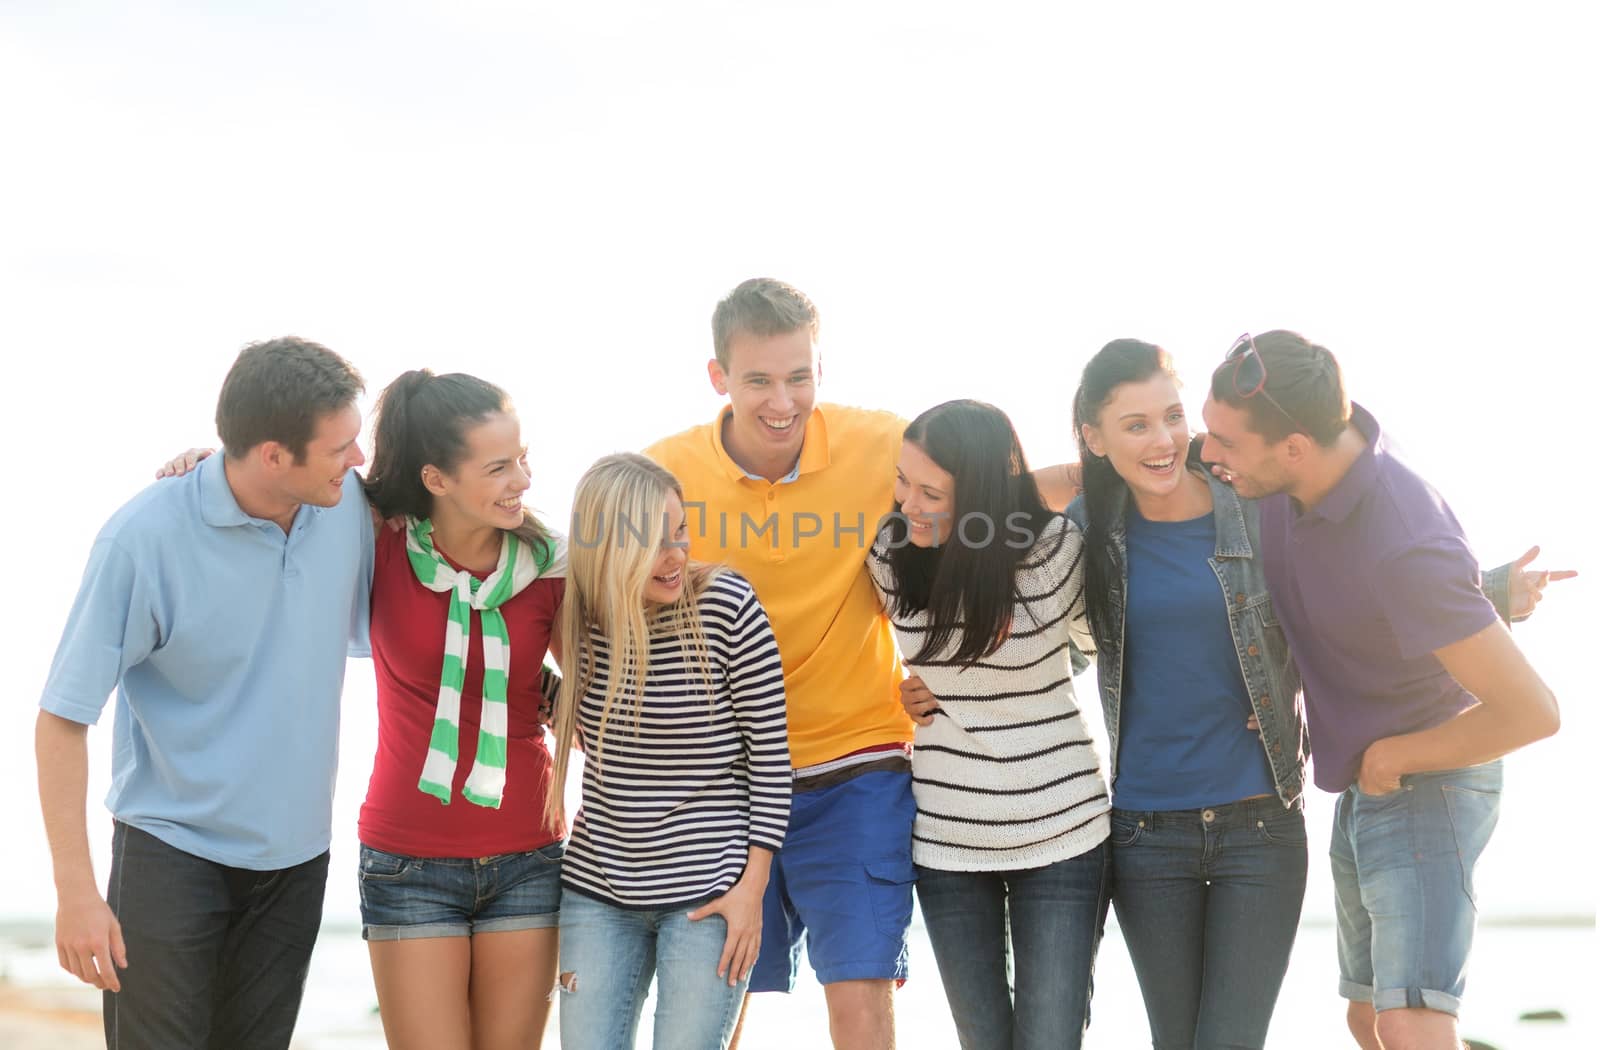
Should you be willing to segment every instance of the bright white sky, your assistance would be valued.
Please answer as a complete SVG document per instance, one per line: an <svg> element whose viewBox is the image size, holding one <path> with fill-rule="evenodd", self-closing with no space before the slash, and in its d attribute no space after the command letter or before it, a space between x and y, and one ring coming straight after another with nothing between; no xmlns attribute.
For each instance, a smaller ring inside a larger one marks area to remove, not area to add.
<svg viewBox="0 0 1600 1050"><path fill-rule="evenodd" d="M0 788L9 862L0 871L0 917L54 911L30 753L35 703L93 533L171 451L212 441L218 383L241 344L288 332L320 340L357 362L375 391L405 367L472 371L506 386L518 401L536 473L533 500L562 522L576 477L591 460L709 418L717 405L704 375L713 302L743 277L770 273L806 288L824 312L825 397L914 413L949 396L981 396L1010 411L1036 464L1070 457L1069 398L1084 359L1110 338L1137 335L1173 350L1197 397L1210 367L1240 331L1293 326L1341 356L1355 396L1377 412L1448 497L1490 565L1541 541L1549 564L1588 571L1558 588L1518 637L1566 705L1563 735L1513 760L1502 828L1480 876L1486 913L1593 913L1593 837L1574 833L1594 755L1593 668L1581 654L1599 620L1591 524L1579 520L1595 450L1597 236L1594 31L1578 5L1473 6L1220 4L686 3L95 3L0 0L0 340L9 388L2 443L17 464L4 530L17 578L3 621L15 693L0 711ZM354 918L354 821L373 752L370 667L353 664L347 696L330 917ZM92 830L104 875L108 730L93 733ZM1329 911L1319 841L1307 914Z"/></svg>

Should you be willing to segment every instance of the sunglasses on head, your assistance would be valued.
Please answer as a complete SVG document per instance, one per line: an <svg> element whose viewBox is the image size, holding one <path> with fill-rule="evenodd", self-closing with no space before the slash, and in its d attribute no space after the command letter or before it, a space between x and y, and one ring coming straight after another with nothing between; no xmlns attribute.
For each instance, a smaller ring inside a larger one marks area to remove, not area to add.
<svg viewBox="0 0 1600 1050"><path fill-rule="evenodd" d="M1297 431L1306 431L1296 417L1282 406L1266 389L1268 374L1266 366L1254 342L1253 336L1248 332L1241 335L1234 343L1225 357L1225 362L1233 362L1232 385L1237 397L1247 400L1260 395L1292 423Z"/></svg>

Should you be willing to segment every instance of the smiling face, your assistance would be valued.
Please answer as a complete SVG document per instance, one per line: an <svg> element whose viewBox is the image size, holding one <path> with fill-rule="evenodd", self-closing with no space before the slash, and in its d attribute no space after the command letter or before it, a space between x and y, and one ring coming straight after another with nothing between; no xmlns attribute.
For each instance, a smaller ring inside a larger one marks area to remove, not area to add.
<svg viewBox="0 0 1600 1050"><path fill-rule="evenodd" d="M813 409L821 369L810 329L803 328L777 335L759 336L745 331L737 332L730 339L726 369L714 359L707 366L714 390L730 398L732 414L723 436L728 453L746 470L770 477L775 471L780 477L795 465L802 448L806 423Z"/></svg>
<svg viewBox="0 0 1600 1050"><path fill-rule="evenodd" d="M675 491L669 491L666 499L665 512L666 533L643 590L644 600L647 607L670 604L678 599L684 589L684 573L688 558L687 544L689 539L686 511L680 498Z"/></svg>
<svg viewBox="0 0 1600 1050"><path fill-rule="evenodd" d="M431 465L424 467L424 480L433 496L436 518L441 504L448 506L448 513L471 525L513 530L523 524L524 512L521 498L530 485L526 446L521 443L519 422L515 414L497 412L467 429L463 435L466 453L452 471L446 473Z"/></svg>
<svg viewBox="0 0 1600 1050"><path fill-rule="evenodd" d="M1244 498L1258 499L1289 489L1293 478L1284 465L1284 455L1290 442L1304 438L1295 434L1276 444L1270 443L1259 433L1251 429L1247 412L1209 397L1202 410L1208 430L1201 450L1203 458L1221 466L1238 494Z"/></svg>
<svg viewBox="0 0 1600 1050"><path fill-rule="evenodd" d="M361 427L361 416L353 404L318 418L302 457L296 462L285 447L278 446L276 487L282 498L293 503L330 507L339 504L347 471L364 463L365 458L357 443Z"/></svg>
<svg viewBox="0 0 1600 1050"><path fill-rule="evenodd" d="M946 542L953 531L955 522L954 483L952 475L939 466L920 446L908 440L903 442L897 465L893 496L898 508L909 522L909 543L921 547L936 547Z"/></svg>
<svg viewBox="0 0 1600 1050"><path fill-rule="evenodd" d="M1177 384L1167 372L1158 372L1144 380L1117 385L1102 406L1096 424L1083 424L1084 442L1095 455L1106 457L1135 495L1154 502L1165 500L1177 491L1183 480L1190 434Z"/></svg>

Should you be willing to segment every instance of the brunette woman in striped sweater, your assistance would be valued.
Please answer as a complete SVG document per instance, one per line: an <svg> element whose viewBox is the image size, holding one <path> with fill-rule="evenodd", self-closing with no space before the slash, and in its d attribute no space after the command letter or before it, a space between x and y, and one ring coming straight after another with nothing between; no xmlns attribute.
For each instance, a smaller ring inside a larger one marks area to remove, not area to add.
<svg viewBox="0 0 1600 1050"><path fill-rule="evenodd" d="M687 520L680 486L669 472L640 455L603 457L584 475L575 497L567 590L561 614L563 688L556 712L556 783L562 783L571 749L579 740L584 751L583 804L573 824L562 874L559 1014L563 1050L630 1048L653 973L658 989L653 1038L656 1050L719 1050L731 1039L760 941L762 906L772 855L782 846L788 819L791 780L781 661L766 614L742 576L687 560ZM550 792L549 819L560 813L560 792Z"/></svg>
<svg viewBox="0 0 1600 1050"><path fill-rule="evenodd" d="M1087 646L1081 574L1082 535L1074 524L1045 508L1009 419L992 405L954 400L919 415L906 429L895 482L896 513L879 533L868 563L911 673L907 690L937 699L931 718L916 730L912 781L918 808L913 837L918 897L963 1049L1078 1048L1086 1021L1093 962L1105 906L1109 799L1094 746L1082 723L1072 686L1069 640ZM1007 975L1008 941L1015 972L1014 996Z"/></svg>

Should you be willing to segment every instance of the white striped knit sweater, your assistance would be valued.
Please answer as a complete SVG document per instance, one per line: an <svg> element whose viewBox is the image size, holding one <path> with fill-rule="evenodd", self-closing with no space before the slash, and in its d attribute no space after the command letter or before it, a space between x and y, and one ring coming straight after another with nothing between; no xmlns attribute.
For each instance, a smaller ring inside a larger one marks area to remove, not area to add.
<svg viewBox="0 0 1600 1050"><path fill-rule="evenodd" d="M877 537L868 566L906 658L907 672L921 677L942 707L931 725L916 729L913 758L914 793L918 807L912 853L916 864L940 870L997 871L1036 868L1085 853L1108 838L1110 801L1096 750L1080 718L1071 679L1068 639L1091 651L1083 600L1082 533L1062 515L1048 522L1017 571L1013 628L996 652L965 668L938 661L914 662L930 624L926 610L905 618L894 612L896 589L887 558L887 529ZM957 636L940 656L946 658L960 640Z"/></svg>

